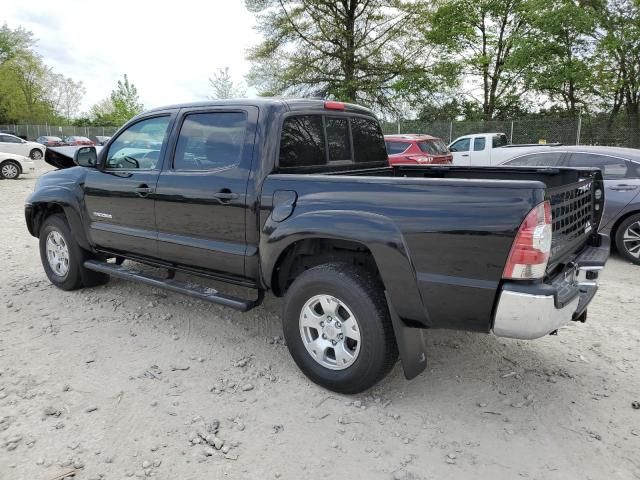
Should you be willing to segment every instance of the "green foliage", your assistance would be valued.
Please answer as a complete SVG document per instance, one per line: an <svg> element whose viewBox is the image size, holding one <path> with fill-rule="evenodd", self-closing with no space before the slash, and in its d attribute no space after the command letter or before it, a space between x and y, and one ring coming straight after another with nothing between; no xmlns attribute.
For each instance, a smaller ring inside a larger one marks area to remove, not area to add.
<svg viewBox="0 0 640 480"><path fill-rule="evenodd" d="M424 82L427 73L419 60L422 46L419 40L417 21L422 10L422 4L414 2L406 3L398 0L277 0L245 0L246 7L257 15L258 29L264 36L264 41L251 50L248 58L254 63L247 80L257 88L262 96L284 95L315 96L365 104L380 109L393 109L393 96L406 89L405 84L414 88L417 79Z"/></svg>
<svg viewBox="0 0 640 480"><path fill-rule="evenodd" d="M110 96L104 99L91 107L89 114L89 123L96 126L120 126L143 111L144 107L139 101L137 89L133 83L129 82L128 76L125 74L122 80L118 80L116 88L111 92Z"/></svg>
<svg viewBox="0 0 640 480"><path fill-rule="evenodd" d="M235 85L229 72L229 68L225 67L224 69L220 69L214 74L212 78L209 78L209 82L212 88L212 95L208 97L213 100L218 99L242 98L246 96L246 92L242 86Z"/></svg>

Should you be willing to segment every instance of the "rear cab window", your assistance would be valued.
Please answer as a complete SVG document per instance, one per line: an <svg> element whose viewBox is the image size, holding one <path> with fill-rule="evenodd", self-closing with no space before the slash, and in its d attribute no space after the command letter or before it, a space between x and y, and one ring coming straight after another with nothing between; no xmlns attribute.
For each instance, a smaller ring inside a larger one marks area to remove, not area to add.
<svg viewBox="0 0 640 480"><path fill-rule="evenodd" d="M497 148L502 147L508 145L508 141L506 135L504 134L497 134L492 136L492 148Z"/></svg>
<svg viewBox="0 0 640 480"><path fill-rule="evenodd" d="M358 166L377 167L382 163L387 164L387 154L384 138L378 122L374 118L346 115L338 116L326 114L301 114L286 117L283 124L279 151L278 166L281 171L305 170L324 171L330 166L362 164Z"/></svg>

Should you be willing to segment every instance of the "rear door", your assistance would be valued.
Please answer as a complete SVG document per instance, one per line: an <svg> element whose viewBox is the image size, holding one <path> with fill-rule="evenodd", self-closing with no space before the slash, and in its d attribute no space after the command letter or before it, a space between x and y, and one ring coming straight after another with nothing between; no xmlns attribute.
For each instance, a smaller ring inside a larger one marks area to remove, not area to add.
<svg viewBox="0 0 640 480"><path fill-rule="evenodd" d="M159 255L161 259L184 266L215 271L228 276L245 277L245 257L249 255L246 237L245 217L247 205L247 186L251 170L254 140L258 117L258 108L249 106L182 110L179 118L176 138L172 140L172 150L165 162L165 166L159 178L156 193L156 215Z"/></svg>
<svg viewBox="0 0 640 480"><path fill-rule="evenodd" d="M486 138L482 136L478 136L473 138L471 145L471 149L469 153L470 165L475 166L485 166L490 165L490 156L487 150L488 146L486 144Z"/></svg>
<svg viewBox="0 0 640 480"><path fill-rule="evenodd" d="M11 153L26 156L28 156L28 153L23 145L23 142L20 138L5 134L0 134L0 152L7 153Z"/></svg>
<svg viewBox="0 0 640 480"><path fill-rule="evenodd" d="M133 123L120 133L109 146L108 151L101 153L101 169L88 169L84 187L86 216L89 220L89 235L93 243L99 247L153 257L157 256L157 237L154 206L154 193L167 144L167 137L173 118L171 113L149 115Z"/></svg>
<svg viewBox="0 0 640 480"><path fill-rule="evenodd" d="M574 167L596 167L601 169L605 186L605 205L600 226L602 228L615 220L620 212L639 194L640 182L638 175L637 165L623 158L608 155L576 152L571 154L567 161L567 166Z"/></svg>

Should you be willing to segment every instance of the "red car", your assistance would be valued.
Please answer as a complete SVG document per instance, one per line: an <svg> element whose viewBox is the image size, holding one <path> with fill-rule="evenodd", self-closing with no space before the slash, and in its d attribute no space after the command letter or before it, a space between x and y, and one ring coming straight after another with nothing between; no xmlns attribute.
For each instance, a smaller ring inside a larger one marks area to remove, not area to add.
<svg viewBox="0 0 640 480"><path fill-rule="evenodd" d="M390 165L405 164L453 164L453 157L446 144L442 139L424 134L399 134L397 135L385 135L385 143Z"/></svg>
<svg viewBox="0 0 640 480"><path fill-rule="evenodd" d="M78 146L78 145L87 146L95 146L94 142L88 138L83 136L69 136L64 139L64 140L67 145Z"/></svg>

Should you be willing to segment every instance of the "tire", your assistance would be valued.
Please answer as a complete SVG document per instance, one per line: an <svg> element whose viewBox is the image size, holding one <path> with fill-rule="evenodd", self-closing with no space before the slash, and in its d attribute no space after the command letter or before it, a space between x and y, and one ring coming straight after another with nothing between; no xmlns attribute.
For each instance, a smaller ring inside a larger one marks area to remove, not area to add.
<svg viewBox="0 0 640 480"><path fill-rule="evenodd" d="M617 249L623 258L637 265L640 265L640 214L634 214L624 220L617 228L615 240Z"/></svg>
<svg viewBox="0 0 640 480"><path fill-rule="evenodd" d="M62 214L55 214L46 218L40 231L39 242L41 260L46 274L52 284L63 290L75 290L80 288L101 285L107 283L109 279L108 275L86 269L83 265L86 260L91 258L91 255L80 247L71 233L65 218ZM48 242L51 242L52 247L47 247ZM50 262L49 256L53 257Z"/></svg>
<svg viewBox="0 0 640 480"><path fill-rule="evenodd" d="M14 180L18 178L21 172L20 165L16 162L12 160L6 160L0 164L0 175L5 179L9 179Z"/></svg>
<svg viewBox="0 0 640 480"><path fill-rule="evenodd" d="M283 314L283 331L291 355L302 372L315 383L338 393L353 394L361 392L376 384L389 372L397 360L398 352L383 288L379 281L366 271L344 263L327 263L307 270L296 279L286 293ZM327 303L326 312L314 302ZM319 317L324 319L322 329L316 321ZM334 338L336 348L327 345ZM304 320L306 311L311 320ZM314 308L313 312L304 307ZM326 339L322 338L322 333L326 334ZM358 337L358 341L348 337ZM304 323L316 325L310 327ZM333 309L334 317L330 316Z"/></svg>
<svg viewBox="0 0 640 480"><path fill-rule="evenodd" d="M35 148L31 150L29 156L32 160L41 160L43 157L42 151L39 149Z"/></svg>

